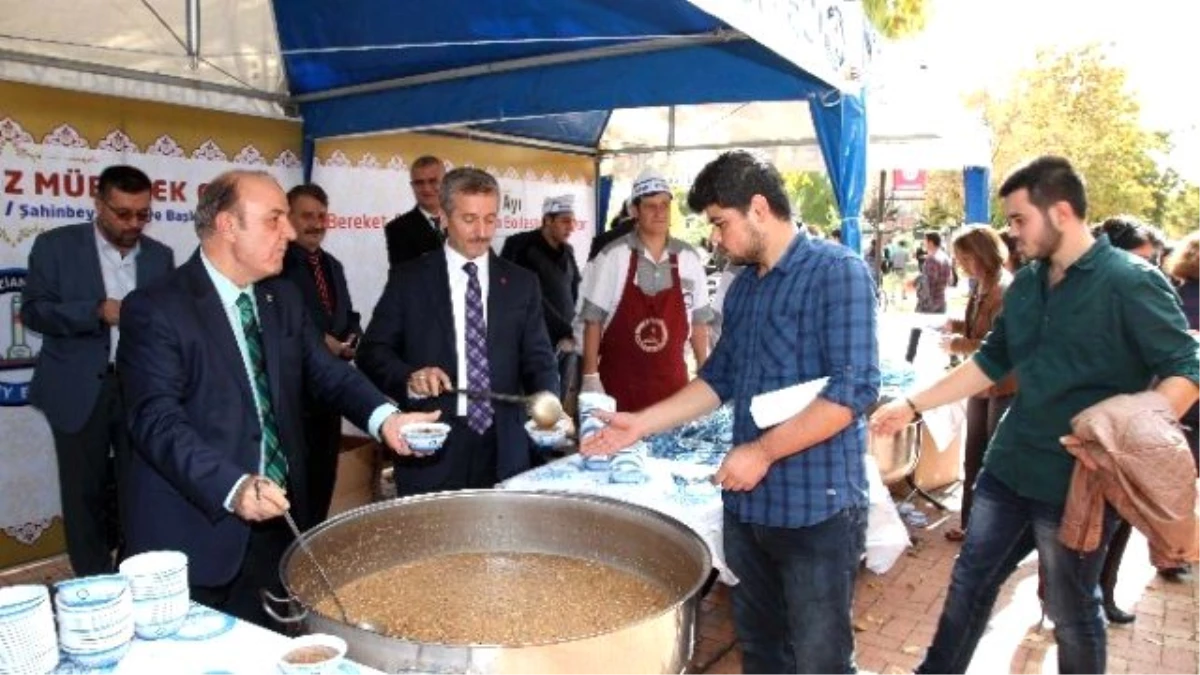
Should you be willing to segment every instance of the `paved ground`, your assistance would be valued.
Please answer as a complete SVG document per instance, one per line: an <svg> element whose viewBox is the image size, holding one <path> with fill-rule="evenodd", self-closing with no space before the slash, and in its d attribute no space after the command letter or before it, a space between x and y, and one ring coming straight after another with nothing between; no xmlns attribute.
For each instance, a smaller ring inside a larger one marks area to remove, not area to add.
<svg viewBox="0 0 1200 675"><path fill-rule="evenodd" d="M957 523L957 514L943 515L929 508L930 527L912 531L919 542L883 577L864 571L859 580L855 600L858 663L861 670L876 673L909 673L919 662L934 633L959 545L945 541L941 531ZM1109 673L1198 673L1198 588L1194 578L1172 583L1158 577L1149 562L1145 539L1135 532L1126 552L1117 591L1118 605L1138 615L1134 625L1109 628ZM1003 588L990 624L968 673L1057 673L1056 649L1050 624L1039 626L1041 614L1036 595L1036 556L1026 559ZM741 673L741 656L733 641L727 589L722 589L704 602L694 666L709 673Z"/></svg>

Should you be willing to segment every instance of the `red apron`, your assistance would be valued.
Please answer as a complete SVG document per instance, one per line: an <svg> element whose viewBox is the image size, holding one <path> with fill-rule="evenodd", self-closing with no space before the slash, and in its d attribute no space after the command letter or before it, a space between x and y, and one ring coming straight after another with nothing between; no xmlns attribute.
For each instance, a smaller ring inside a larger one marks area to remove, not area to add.
<svg viewBox="0 0 1200 675"><path fill-rule="evenodd" d="M672 287L653 296L647 295L635 283L639 254L637 250L631 250L628 274L617 309L604 331L599 347L599 374L606 392L615 399L619 411L638 411L667 398L685 386L688 380L683 354L690 329L678 267L677 254L669 255L672 278Z"/></svg>

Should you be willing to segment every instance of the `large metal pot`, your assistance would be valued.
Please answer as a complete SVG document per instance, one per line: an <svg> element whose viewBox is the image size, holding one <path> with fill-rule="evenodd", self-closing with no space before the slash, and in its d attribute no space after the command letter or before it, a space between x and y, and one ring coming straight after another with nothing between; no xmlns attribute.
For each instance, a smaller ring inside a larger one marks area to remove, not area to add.
<svg viewBox="0 0 1200 675"><path fill-rule="evenodd" d="M868 442L868 451L875 460L878 467L883 485L891 485L901 481L914 471L920 457L920 423L911 423L896 433L889 435L869 431Z"/></svg>
<svg viewBox="0 0 1200 675"><path fill-rule="evenodd" d="M348 641L350 658L386 672L536 673L603 672L682 673L691 655L699 598L712 569L710 552L702 539L682 523L649 509L598 496L540 492L481 490L432 494L370 505L343 514L302 535L336 587L385 568L434 555L465 552L523 552L559 554L594 560L641 575L668 590L674 600L668 608L641 621L607 633L550 644L510 647L490 645L444 645L413 642L377 634L320 614L311 609L328 594L313 567L294 542L285 553L279 567L290 615L276 618L303 623L306 631L336 634ZM350 621L360 620L349 606Z"/></svg>
<svg viewBox="0 0 1200 675"><path fill-rule="evenodd" d="M911 423L896 433L888 435L868 430L868 453L874 458L879 470L882 482L888 486L903 480L914 471L920 457L921 441L920 420ZM894 399L890 395L882 395L875 405L871 406L867 413L868 417L878 408Z"/></svg>

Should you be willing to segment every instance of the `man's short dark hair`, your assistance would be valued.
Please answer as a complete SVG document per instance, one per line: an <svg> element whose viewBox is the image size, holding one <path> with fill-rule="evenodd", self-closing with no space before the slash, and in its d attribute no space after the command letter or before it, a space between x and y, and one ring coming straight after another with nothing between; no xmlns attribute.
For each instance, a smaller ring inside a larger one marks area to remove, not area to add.
<svg viewBox="0 0 1200 675"><path fill-rule="evenodd" d="M687 201L688 207L697 214L714 204L721 208L733 208L744 214L748 211L752 197L757 194L764 197L773 215L784 220L791 220L791 207L784 188L784 182L778 170L762 157L744 150L733 150L724 153L704 167L696 178L688 194Z"/></svg>
<svg viewBox="0 0 1200 675"><path fill-rule="evenodd" d="M453 205L454 196L458 194L491 194L500 195L500 189L497 180L484 170L470 167L460 167L452 170L444 176L439 197L440 205L443 212L450 215L453 211Z"/></svg>
<svg viewBox="0 0 1200 675"><path fill-rule="evenodd" d="M936 247L940 248L942 245L942 235L938 232L926 232L924 235L924 239L928 242L933 243Z"/></svg>
<svg viewBox="0 0 1200 675"><path fill-rule="evenodd" d="M423 155L414 160L410 170L413 171L424 168L428 166L439 166L444 167L444 162L438 157L431 155Z"/></svg>
<svg viewBox="0 0 1200 675"><path fill-rule="evenodd" d="M1047 155L1038 158L1020 167L1010 174L1000 187L999 193L1002 198L1022 189L1028 190L1030 202L1044 211L1056 202L1065 201L1071 206L1076 216L1081 219L1086 218L1087 204L1085 186L1082 178L1075 170L1067 159L1056 156Z"/></svg>
<svg viewBox="0 0 1200 675"><path fill-rule="evenodd" d="M306 196L314 199L321 203L324 207L328 208L329 204L327 193L318 184L312 183L308 183L295 186L287 192L287 198L289 206L293 206L296 199L302 196Z"/></svg>
<svg viewBox="0 0 1200 675"><path fill-rule="evenodd" d="M97 190L100 197L106 198L115 189L128 194L138 194L151 191L152 185L151 180L143 171L135 167L127 165L115 165L105 168L100 175Z"/></svg>
<svg viewBox="0 0 1200 675"><path fill-rule="evenodd" d="M1112 245L1123 250L1131 251L1147 245L1151 245L1157 248L1162 248L1164 244L1163 239L1155 229L1132 215L1123 214L1106 219L1093 233L1107 235Z"/></svg>

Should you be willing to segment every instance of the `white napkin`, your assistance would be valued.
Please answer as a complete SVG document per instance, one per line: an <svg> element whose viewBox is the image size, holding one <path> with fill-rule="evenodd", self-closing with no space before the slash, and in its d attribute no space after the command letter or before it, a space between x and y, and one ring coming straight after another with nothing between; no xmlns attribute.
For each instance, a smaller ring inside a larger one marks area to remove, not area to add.
<svg viewBox="0 0 1200 675"><path fill-rule="evenodd" d="M808 406L826 386L829 378L823 377L755 396L751 401L750 412L759 429L766 429L787 420Z"/></svg>

